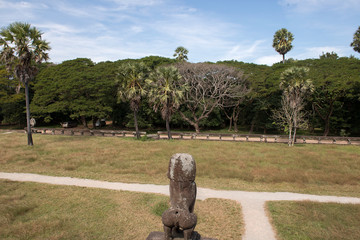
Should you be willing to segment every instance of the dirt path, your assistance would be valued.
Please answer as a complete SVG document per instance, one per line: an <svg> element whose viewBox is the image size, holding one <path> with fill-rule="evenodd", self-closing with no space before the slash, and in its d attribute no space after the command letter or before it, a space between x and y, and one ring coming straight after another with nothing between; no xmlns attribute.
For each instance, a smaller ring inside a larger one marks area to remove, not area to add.
<svg viewBox="0 0 360 240"><path fill-rule="evenodd" d="M265 201L280 201L284 200L295 201L299 201L306 200L322 202L330 202L347 203L360 204L360 198L349 197L323 196L283 192L256 192L215 190L203 188L198 188L197 199L204 200L208 198L218 198L234 200L241 204L243 212L245 227L245 232L243 236L243 240L276 240L275 234L267 216L265 209ZM33 182L60 185L76 186L117 190L132 191L148 193L155 193L169 195L169 189L168 185L138 184L131 184L116 182L110 182L94 180L65 177L56 177L25 173L8 173L0 172L0 179L5 179L15 181Z"/></svg>

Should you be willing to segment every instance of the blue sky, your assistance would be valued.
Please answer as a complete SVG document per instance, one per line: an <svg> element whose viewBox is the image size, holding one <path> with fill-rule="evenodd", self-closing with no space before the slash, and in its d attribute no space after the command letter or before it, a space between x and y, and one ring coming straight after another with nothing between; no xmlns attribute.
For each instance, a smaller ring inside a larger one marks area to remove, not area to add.
<svg viewBox="0 0 360 240"><path fill-rule="evenodd" d="M353 35L360 25L360 0L196 0L52 0L0 0L0 26L5 27L15 21L27 22L40 29L52 48L50 52L51 61L56 63L80 57L90 58L96 62L129 58L140 58L151 55L171 57L178 46L183 46L189 50L188 58L190 62L233 60L269 65L281 61L282 57L272 47L273 34L280 28L287 28L294 36L293 48L286 57L295 59L318 58L321 53L334 51L340 56L360 56L349 46L353 39Z"/></svg>

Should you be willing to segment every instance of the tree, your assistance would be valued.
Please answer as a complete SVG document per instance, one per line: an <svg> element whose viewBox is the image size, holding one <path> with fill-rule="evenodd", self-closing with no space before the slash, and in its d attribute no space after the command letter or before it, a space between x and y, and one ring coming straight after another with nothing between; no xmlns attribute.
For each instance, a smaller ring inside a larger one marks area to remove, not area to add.
<svg viewBox="0 0 360 240"><path fill-rule="evenodd" d="M181 62L188 60L187 53L188 55L188 50L185 48L181 46L180 46L178 47L177 47L174 54L172 55L177 58L175 59Z"/></svg>
<svg viewBox="0 0 360 240"><path fill-rule="evenodd" d="M85 128L87 126L87 121L93 118L93 122L99 118L106 118L111 112L116 98L115 77L115 67L105 67L109 64L99 63L95 65L90 59L82 58L69 60L57 65L50 65L42 70L36 77L35 92L31 106L35 115L44 119L45 122L60 121L65 121L69 120L68 118L80 120Z"/></svg>
<svg viewBox="0 0 360 240"><path fill-rule="evenodd" d="M329 58L321 58L323 59L306 60L307 64L312 66L309 75L313 82L315 89L312 95L312 105L315 112L323 123L321 127L324 129L323 135L326 136L330 133L331 128L336 129L336 123L340 128L344 128L347 125L343 111L344 110L343 106L345 98L353 98L353 92L356 88L356 86L359 82L359 71L360 67L358 59L344 58L335 59ZM356 112L352 112L350 118L354 119L357 115ZM352 100L352 105L356 104Z"/></svg>
<svg viewBox="0 0 360 240"><path fill-rule="evenodd" d="M25 95L23 91L19 92L16 91L17 87L19 83L17 79L14 79L13 75L8 73L5 67L0 65L0 122L7 124L19 124L26 122L26 117L24 113L25 103Z"/></svg>
<svg viewBox="0 0 360 240"><path fill-rule="evenodd" d="M360 52L360 25L358 29L354 34L353 41L350 45L352 48L353 46L354 51L358 52L359 54Z"/></svg>
<svg viewBox="0 0 360 240"><path fill-rule="evenodd" d="M331 59L335 60L339 58L338 54L332 51L331 53L328 52L324 53L323 51L322 55L319 56L319 59Z"/></svg>
<svg viewBox="0 0 360 240"><path fill-rule="evenodd" d="M139 129L138 127L137 114L139 110L142 97L147 93L145 86L145 81L149 74L149 68L143 63L135 62L131 64L126 64L119 67L118 76L118 81L119 85L118 92L119 99L129 101L131 110L133 111L134 117L134 122L136 131L136 135L139 140L140 136Z"/></svg>
<svg viewBox="0 0 360 240"><path fill-rule="evenodd" d="M156 69L156 71L150 74L150 78L146 81L150 88L149 93L150 102L153 106L153 108L156 112L160 108L162 117L166 122L166 127L168 134L168 138L171 139L170 124L171 117L175 110L178 109L184 97L184 94L187 88L186 85L182 85L180 82L181 76L179 73L178 69L173 66L166 67L160 67Z"/></svg>
<svg viewBox="0 0 360 240"><path fill-rule="evenodd" d="M2 49L0 53L0 60L6 65L9 72L13 71L15 77L19 79L20 83L25 86L26 110L28 145L33 146L33 141L31 132L30 119L29 90L29 82L34 78L38 71L36 64L48 59L48 54L46 51L50 51L49 43L42 39L42 33L36 28L26 23L16 22L11 24L7 27L2 29L0 33L0 45Z"/></svg>
<svg viewBox="0 0 360 240"><path fill-rule="evenodd" d="M293 34L286 29L284 28L283 28L279 30L274 34L273 43L273 49L274 47L276 51L283 56L283 63L285 63L285 54L291 50L293 46L292 47L292 42L294 39Z"/></svg>
<svg viewBox="0 0 360 240"><path fill-rule="evenodd" d="M280 80L280 88L283 92L281 103L281 109L274 112L274 118L277 122L276 124L283 126L288 131L289 135L289 140L288 142L289 146L293 146L295 142L297 128L303 127L306 123L304 108L305 106L305 97L308 92L312 90L313 86L311 80L307 78L308 68L300 67L292 67L282 72Z"/></svg>
<svg viewBox="0 0 360 240"><path fill-rule="evenodd" d="M199 133L200 129L199 125L201 121L209 117L209 115L213 112L215 108L223 108L226 104L225 99L230 98L237 98L241 92L239 89L242 89L246 81L246 79L241 71L233 67L218 64L200 63L193 64L189 63L182 63L177 65L177 67L182 77L180 81L182 85L188 86L188 90L185 93L183 103L185 108L180 110L179 112L182 118L195 128L196 132Z"/></svg>

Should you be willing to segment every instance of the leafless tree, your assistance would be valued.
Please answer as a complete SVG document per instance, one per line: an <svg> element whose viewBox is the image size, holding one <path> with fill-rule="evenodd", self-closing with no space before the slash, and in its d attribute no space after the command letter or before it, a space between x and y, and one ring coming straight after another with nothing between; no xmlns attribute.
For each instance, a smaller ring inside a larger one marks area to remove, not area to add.
<svg viewBox="0 0 360 240"><path fill-rule="evenodd" d="M281 104L281 108L273 111L273 117L277 125L283 127L289 134L288 146L294 146L296 136L296 132L298 128L306 128L308 123L306 117L306 113L303 111L305 106L304 97L295 97L288 92L289 91L284 91L282 97Z"/></svg>
<svg viewBox="0 0 360 240"><path fill-rule="evenodd" d="M182 76L181 81L188 86L188 90L185 94L183 103L188 113L181 111L180 112L181 117L191 125L194 127L197 133L200 131L199 125L200 121L207 118L215 108L235 107L238 100L248 92L248 88L246 86L246 79L243 73L235 68L223 65L204 63L181 63L176 65L179 71Z"/></svg>
<svg viewBox="0 0 360 240"><path fill-rule="evenodd" d="M293 146L295 142L296 136L296 132L298 128L305 128L307 125L306 112L304 111L305 105L305 101L306 95L312 91L313 87L311 80L307 78L307 74L309 69L302 67L293 67L286 70L281 74L281 78L280 87L283 91L281 103L281 109L276 110L272 113L276 124L284 128L289 134L289 138L288 145Z"/></svg>

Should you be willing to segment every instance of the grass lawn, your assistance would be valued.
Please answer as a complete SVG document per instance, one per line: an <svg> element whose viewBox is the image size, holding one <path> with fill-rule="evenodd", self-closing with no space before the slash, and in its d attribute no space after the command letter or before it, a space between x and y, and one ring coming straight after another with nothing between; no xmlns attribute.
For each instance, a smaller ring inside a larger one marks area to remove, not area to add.
<svg viewBox="0 0 360 240"><path fill-rule="evenodd" d="M26 135L20 133L0 134L0 171L9 172L24 172L114 181L165 184L169 184L166 175L169 159L175 153L185 152L193 155L197 164L197 177L196 181L198 186L212 188L257 191L287 191L317 194L351 196L360 197L360 146L315 145L297 145L290 148L285 144L248 143L244 142L223 142L195 140L191 141L166 140L156 141L141 141L130 139L107 137L64 136L42 135L37 134L33 135L35 146L29 148L26 144Z"/></svg>
<svg viewBox="0 0 360 240"><path fill-rule="evenodd" d="M267 205L274 226L275 226L279 240L346 240L356 240L360 239L360 205L329 203L301 202L268 202Z"/></svg>
<svg viewBox="0 0 360 240"><path fill-rule="evenodd" d="M0 180L0 239L46 239L50 240L61 239L110 239L133 240L144 240L151 231L162 231L161 214L168 206L169 197L159 195L86 188L30 183L23 183ZM235 201L214 199L210 199L203 201L196 201L195 211L198 216L198 224L195 229L202 235L225 239L240 239L243 231L241 208Z"/></svg>

